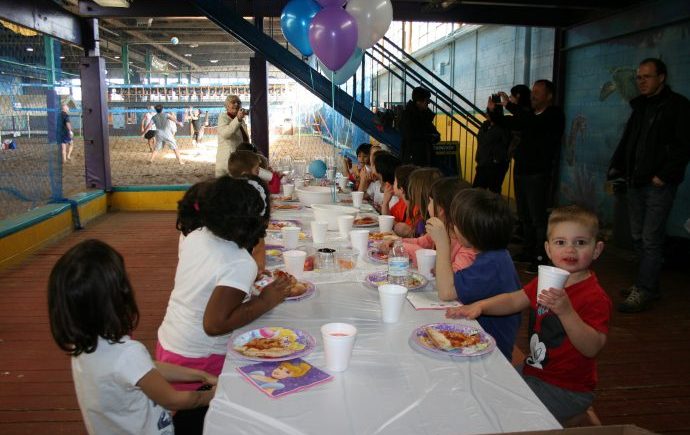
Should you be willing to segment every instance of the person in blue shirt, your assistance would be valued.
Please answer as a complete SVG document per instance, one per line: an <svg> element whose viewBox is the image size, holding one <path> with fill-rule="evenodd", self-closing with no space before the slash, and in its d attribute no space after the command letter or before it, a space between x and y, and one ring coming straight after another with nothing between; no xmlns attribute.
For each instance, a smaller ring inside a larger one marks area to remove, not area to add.
<svg viewBox="0 0 690 435"><path fill-rule="evenodd" d="M498 195L484 189L462 189L455 195L450 208L450 222L454 227L446 229L444 223L438 218L430 218L426 225L427 232L434 240L437 252L436 267L436 281L439 298L444 301L458 300L465 305L500 294L512 292L522 287L507 247L512 233L513 219L506 201ZM520 321L520 313L506 316L481 316L477 319L482 328L496 339L497 346L507 359L511 360L513 347ZM450 235L451 230L462 247L476 250L477 254L473 263L468 267L453 273L450 255Z"/></svg>

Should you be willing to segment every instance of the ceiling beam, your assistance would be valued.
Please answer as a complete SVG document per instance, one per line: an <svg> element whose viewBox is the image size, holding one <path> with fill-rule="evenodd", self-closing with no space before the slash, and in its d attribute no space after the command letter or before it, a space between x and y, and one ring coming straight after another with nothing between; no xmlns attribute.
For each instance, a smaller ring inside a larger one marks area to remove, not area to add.
<svg viewBox="0 0 690 435"><path fill-rule="evenodd" d="M131 36L136 38L143 42L149 42L154 47L161 52L166 54L171 57L183 63L187 66L192 69L196 69L200 67L193 62L162 45L157 42L161 41L153 41L147 36L137 31L123 31ZM114 19L109 19L109 23L117 28L126 26L118 20Z"/></svg>
<svg viewBox="0 0 690 435"><path fill-rule="evenodd" d="M628 7L630 3L622 0L552 0L545 2L520 0L515 2L509 0L499 1L457 1L448 8L441 8L441 0L393 0L394 19L402 21L452 22L547 27L565 27L587 20L607 11ZM80 14L85 17L145 17L162 18L173 13L177 17L200 17L199 13L192 0L177 0L172 8L170 0L156 0L134 1L129 8L104 8L91 1L81 0L79 4ZM231 4L238 15L248 16L279 17L288 0L232 0Z"/></svg>
<svg viewBox="0 0 690 435"><path fill-rule="evenodd" d="M81 19L65 10L49 0L39 0L27 2L8 0L0 0L0 18L7 20L25 27L73 44L81 46L82 44Z"/></svg>

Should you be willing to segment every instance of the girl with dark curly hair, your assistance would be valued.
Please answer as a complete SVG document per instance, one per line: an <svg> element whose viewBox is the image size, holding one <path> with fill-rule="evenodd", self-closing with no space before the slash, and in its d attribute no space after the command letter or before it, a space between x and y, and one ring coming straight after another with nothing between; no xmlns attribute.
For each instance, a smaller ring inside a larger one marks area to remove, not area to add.
<svg viewBox="0 0 690 435"><path fill-rule="evenodd" d="M270 210L268 190L259 179L223 177L217 179L198 200L200 216L204 226L188 234L181 244L173 291L170 297L165 317L158 331L157 359L219 375L222 369L230 333L256 319L283 301L289 292L287 279L280 277L264 288L259 297L249 297L259 268L250 253L256 244L265 236ZM198 388L199 384L174 384L175 388L184 389Z"/></svg>

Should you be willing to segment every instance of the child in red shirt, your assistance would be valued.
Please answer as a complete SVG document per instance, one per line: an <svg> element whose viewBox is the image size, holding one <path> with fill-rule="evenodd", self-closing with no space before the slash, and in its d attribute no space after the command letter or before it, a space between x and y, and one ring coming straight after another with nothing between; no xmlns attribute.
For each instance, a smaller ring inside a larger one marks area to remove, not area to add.
<svg viewBox="0 0 690 435"><path fill-rule="evenodd" d="M550 288L537 295L537 277L523 289L515 292L501 295L447 311L447 317L454 318L465 317L473 319L483 314L497 316L510 314L530 308L530 354L526 359L522 372L523 378L548 409L562 423L584 412L594 400L594 390L597 381L596 356L606 343L612 304L608 296L599 284L595 275L589 268L592 261L599 257L604 247L603 242L597 240L599 218L593 213L575 205L554 209L549 218L545 248L547 254L555 266L568 271L570 275L563 289Z"/></svg>
<svg viewBox="0 0 690 435"><path fill-rule="evenodd" d="M408 164L402 165L396 168L394 182L392 186L387 186L384 190L384 199L382 205L381 214L388 214L395 217L396 227L398 223L406 223L409 227L411 220L408 214L408 206L409 200L407 196L409 175L418 167L414 165ZM389 208L390 201L394 194L399 199L393 206Z"/></svg>

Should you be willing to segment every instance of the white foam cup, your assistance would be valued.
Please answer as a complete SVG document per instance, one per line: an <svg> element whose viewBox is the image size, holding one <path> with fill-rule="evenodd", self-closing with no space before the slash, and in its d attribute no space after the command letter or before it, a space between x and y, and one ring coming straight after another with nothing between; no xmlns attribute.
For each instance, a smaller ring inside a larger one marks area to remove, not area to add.
<svg viewBox="0 0 690 435"><path fill-rule="evenodd" d="M378 215L379 227L379 231L382 232L390 232L392 231L395 220L394 216L388 215L380 215L379 217Z"/></svg>
<svg viewBox="0 0 690 435"><path fill-rule="evenodd" d="M297 247L299 241L299 237L301 230L299 227L287 226L289 227L283 227L281 230L284 248L289 250Z"/></svg>
<svg viewBox="0 0 690 435"><path fill-rule="evenodd" d="M342 191L343 189L343 191L347 188L349 181L350 180L346 177L342 177L338 179L338 184Z"/></svg>
<svg viewBox="0 0 690 435"><path fill-rule="evenodd" d="M284 184L283 187L283 195L286 197L292 197L294 190L295 187L294 184Z"/></svg>
<svg viewBox="0 0 690 435"><path fill-rule="evenodd" d="M328 222L322 221L312 221L310 225L311 225L312 237L314 244L318 244L325 243L328 229Z"/></svg>
<svg viewBox="0 0 690 435"><path fill-rule="evenodd" d="M360 208L362 205L363 198L364 196L364 192L358 191L352 191L351 194L353 205L353 207Z"/></svg>
<svg viewBox="0 0 690 435"><path fill-rule="evenodd" d="M539 296L543 290L551 288L563 289L570 274L568 271L552 266L542 265L538 265L538 291L537 296Z"/></svg>
<svg viewBox="0 0 690 435"><path fill-rule="evenodd" d="M433 279L432 269L435 267L436 251L431 249L420 249L416 251L417 268L420 274L424 276L428 279Z"/></svg>
<svg viewBox="0 0 690 435"><path fill-rule="evenodd" d="M353 249L357 250L359 253L358 257L365 260L368 249L369 234L369 230L363 229L357 229L349 231L350 239Z"/></svg>
<svg viewBox="0 0 690 435"><path fill-rule="evenodd" d="M337 219L338 224L339 232L342 237L347 238L349 234L349 232L352 228L355 217L352 215L347 215L343 216L339 216Z"/></svg>
<svg viewBox="0 0 690 435"><path fill-rule="evenodd" d="M340 372L344 371L348 368L357 332L357 328L351 324L343 323L329 323L322 326L321 328L326 364L327 369L334 372Z"/></svg>
<svg viewBox="0 0 690 435"><path fill-rule="evenodd" d="M408 289L404 286L393 284L385 284L379 286L378 289L382 312L382 319L384 323L395 323L399 321L400 316L403 304L405 300Z"/></svg>
<svg viewBox="0 0 690 435"><path fill-rule="evenodd" d="M283 252L283 259L285 266L287 272L299 279L303 276L304 272L304 264L306 259L307 253L303 251L297 250L291 250Z"/></svg>

